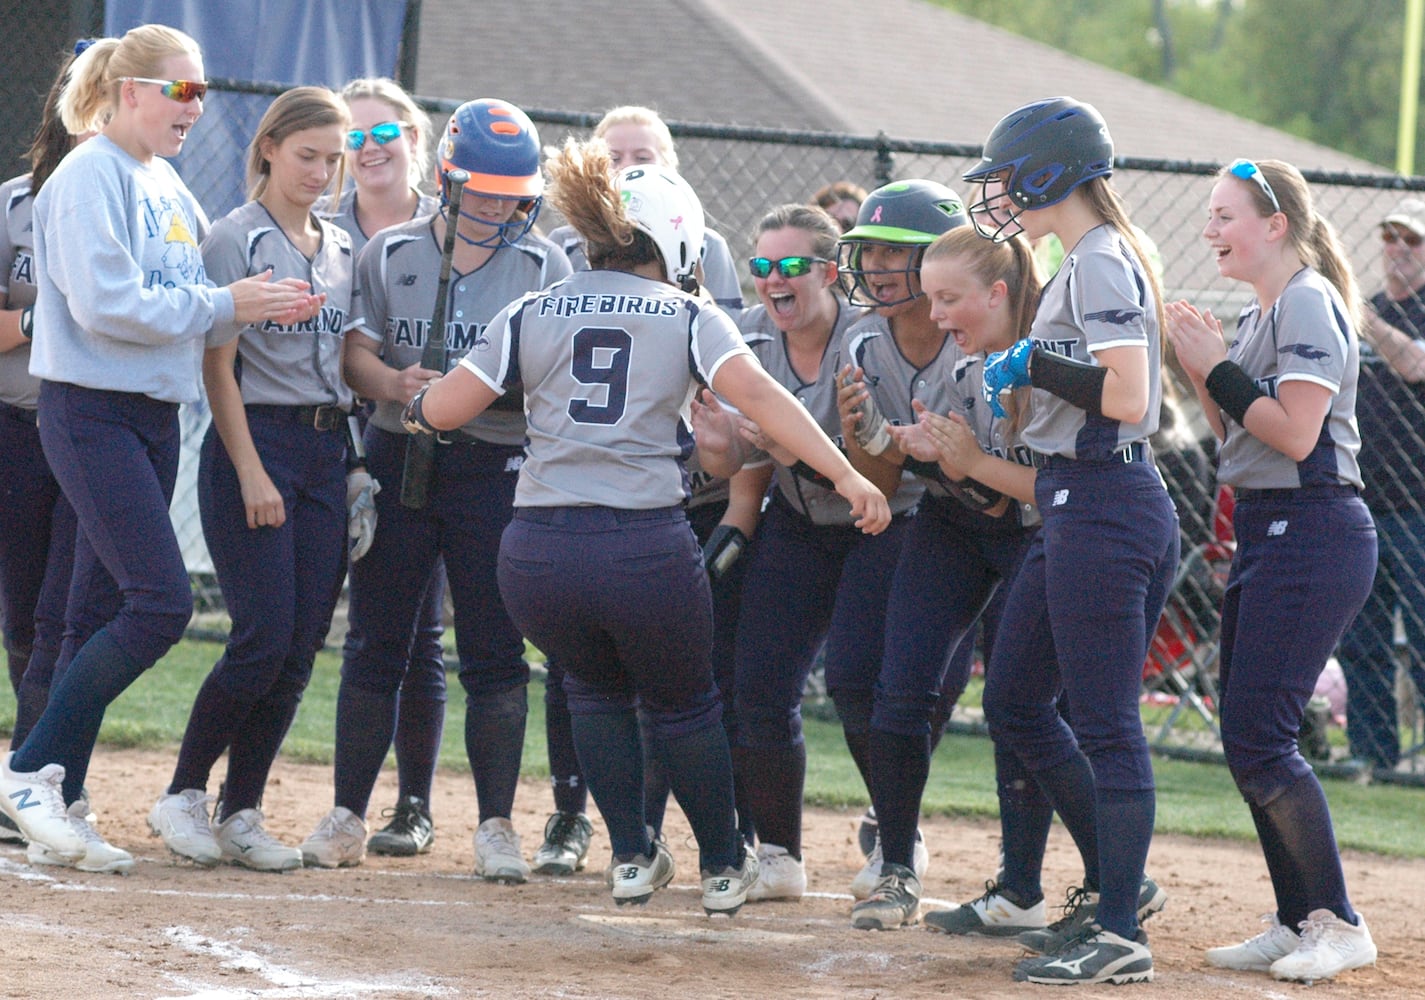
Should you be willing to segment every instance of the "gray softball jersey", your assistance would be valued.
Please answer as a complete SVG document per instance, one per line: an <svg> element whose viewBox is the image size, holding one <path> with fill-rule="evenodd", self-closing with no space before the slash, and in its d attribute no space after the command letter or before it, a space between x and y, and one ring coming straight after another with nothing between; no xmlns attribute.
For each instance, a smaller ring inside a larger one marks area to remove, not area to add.
<svg viewBox="0 0 1425 1000"><path fill-rule="evenodd" d="M1362 485L1358 459L1360 436L1355 416L1359 362L1358 341L1351 327L1345 304L1334 286L1315 270L1303 267L1292 278L1264 316L1254 300L1239 315L1236 337L1228 350L1228 358L1238 364L1273 399L1281 383L1298 380L1319 384L1332 392L1332 399L1315 448L1300 464L1253 436L1230 418L1223 418L1227 433L1219 455L1219 479L1235 486L1259 489Z"/></svg>
<svg viewBox="0 0 1425 1000"><path fill-rule="evenodd" d="M6 296L7 308L11 310L32 306L36 298L32 216L33 202L29 175L21 175L0 185L0 207L5 212L0 230L0 293ZM31 349L26 343L0 354L0 402L30 410L36 409L40 380L29 372Z"/></svg>
<svg viewBox="0 0 1425 1000"><path fill-rule="evenodd" d="M322 235L319 247L310 260L296 247L261 203L252 200L216 222L202 245L205 266L211 278L223 284L272 269L272 280L296 278L309 282L312 293L328 296L315 318L288 326L268 321L237 328L222 325L209 333L208 347L217 347L239 336L237 355L243 403L291 406L328 404L351 410L353 395L342 376L342 352L345 335L362 321L360 292L355 280L355 262L349 234L331 223L316 217Z"/></svg>
<svg viewBox="0 0 1425 1000"><path fill-rule="evenodd" d="M201 396L201 365L205 336L215 324L232 324L234 309L232 294L209 281L198 245L209 229L206 214L167 161L159 157L141 164L102 133L68 153L34 200L37 297L30 371L41 378L102 390L139 393L164 402L193 403Z"/></svg>
<svg viewBox="0 0 1425 1000"><path fill-rule="evenodd" d="M379 343L385 364L400 370L419 363L428 334L438 286L441 248L433 230L433 215L378 231L357 258L358 278L362 289L365 319L360 332ZM449 371L463 354L482 344L488 335L487 324L506 305L532 291L542 289L572 273L570 265L563 252L543 237L530 233L513 245L499 248L485 264L466 276L451 272L445 337L446 361L442 368ZM491 408L460 429L469 436L497 445L521 446L525 439L525 418L518 404ZM371 421L385 431L407 433L399 420L404 403L379 401Z"/></svg>
<svg viewBox="0 0 1425 1000"><path fill-rule="evenodd" d="M651 509L681 504L689 497L689 486L683 465L694 443L683 419L691 398L701 384L710 384L727 358L750 354L732 320L719 308L664 283L623 271L581 271L543 291L533 292L502 310L460 363L498 393L522 382L528 429L527 457L520 471L514 506L531 507L596 505L622 509Z"/></svg>
<svg viewBox="0 0 1425 1000"><path fill-rule="evenodd" d="M372 235L363 231L356 218L357 189L349 186L333 204L329 195L320 200L314 210L317 215L326 219L345 231L351 236L353 253L358 254L362 251ZM432 215L440 208L436 196L418 192L418 203L412 219Z"/></svg>
<svg viewBox="0 0 1425 1000"><path fill-rule="evenodd" d="M1030 415L1022 436L1026 445L1042 454L1102 461L1126 445L1145 440L1156 431L1161 400L1161 338L1153 289L1135 253L1114 227L1105 223L1087 232L1065 257L1059 271L1044 289L1029 335L1039 347L1082 362L1095 363L1094 352L1127 345L1147 348L1150 389L1145 417L1135 425L1093 416L1043 389L1032 389Z"/></svg>
<svg viewBox="0 0 1425 1000"><path fill-rule="evenodd" d="M770 375L793 394L827 435L844 451L837 400L840 370L849 360L843 352L845 334L865 313L842 302L814 382L804 383L793 368L787 352L785 337L761 304L746 310L741 319L742 331L748 345ZM794 509L818 525L850 525L854 523L849 502L828 486L796 474L792 469L777 463L774 476L774 486ZM890 502L892 514L900 513L915 505L922 490L908 475Z"/></svg>

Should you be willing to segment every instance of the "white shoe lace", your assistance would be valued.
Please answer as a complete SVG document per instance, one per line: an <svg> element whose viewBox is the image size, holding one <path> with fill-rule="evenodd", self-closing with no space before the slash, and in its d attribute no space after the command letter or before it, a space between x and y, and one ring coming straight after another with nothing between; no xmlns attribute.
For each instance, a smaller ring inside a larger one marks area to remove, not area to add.
<svg viewBox="0 0 1425 1000"><path fill-rule="evenodd" d="M185 802L180 811L186 816L193 827L191 833L202 834L212 837L212 831L209 813L210 804L216 799L210 795L191 798L180 796Z"/></svg>
<svg viewBox="0 0 1425 1000"><path fill-rule="evenodd" d="M505 856L519 856L520 852L517 835L513 829L502 826L493 826L481 830L479 834L480 843L487 856L491 854Z"/></svg>
<svg viewBox="0 0 1425 1000"><path fill-rule="evenodd" d="M250 845L266 847L280 847L284 846L266 830L260 815L257 820L245 823L245 828L242 832Z"/></svg>

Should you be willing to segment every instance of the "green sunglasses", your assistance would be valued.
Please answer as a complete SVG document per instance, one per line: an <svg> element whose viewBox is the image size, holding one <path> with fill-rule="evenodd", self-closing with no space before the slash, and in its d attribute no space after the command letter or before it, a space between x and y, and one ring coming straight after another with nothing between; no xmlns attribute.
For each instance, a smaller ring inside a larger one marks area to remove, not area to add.
<svg viewBox="0 0 1425 1000"><path fill-rule="evenodd" d="M751 257L748 262L750 273L757 278L767 278L774 268L785 278L795 278L808 274L815 263L829 263L827 258L811 256L788 256L775 261L765 257Z"/></svg>
<svg viewBox="0 0 1425 1000"><path fill-rule="evenodd" d="M385 145L400 137L403 129L408 123L392 121L373 125L369 130L353 129L347 133L347 147L353 151L359 151L364 147L368 132L377 145Z"/></svg>

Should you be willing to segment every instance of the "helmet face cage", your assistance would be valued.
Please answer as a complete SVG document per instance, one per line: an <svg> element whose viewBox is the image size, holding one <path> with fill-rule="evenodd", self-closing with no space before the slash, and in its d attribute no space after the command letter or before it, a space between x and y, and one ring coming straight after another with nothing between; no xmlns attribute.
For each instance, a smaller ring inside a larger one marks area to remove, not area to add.
<svg viewBox="0 0 1425 1000"><path fill-rule="evenodd" d="M953 190L936 182L924 180L908 180L890 183L872 192L862 203L855 226L844 235L837 248L838 280L851 305L874 308L897 306L922 297L918 276L924 249L945 231L969 223L963 203ZM871 245L902 247L909 250L902 266L896 268L868 269L863 264L865 248ZM905 283L906 295L892 301L879 298L872 292L868 278L899 275Z"/></svg>
<svg viewBox="0 0 1425 1000"><path fill-rule="evenodd" d="M507 221L494 224L462 209L461 216L495 232L475 241L460 234L463 240L474 245L493 248L514 244L532 229L542 204L543 180L539 165L540 147L536 127L518 107L498 99L479 99L462 104L451 117L439 146L437 180L443 209L448 203L448 170L463 169L471 176L464 187L466 197L511 199L519 202L515 211Z"/></svg>
<svg viewBox="0 0 1425 1000"><path fill-rule="evenodd" d="M1006 115L991 132L984 146L980 164L963 175L964 180L981 185L981 197L970 208L970 216L980 234L1000 242L1024 231L1018 220L1022 211L1055 205L1088 180L1112 174L1113 146L1105 123L1094 107L1063 96L1028 104ZM1000 191L991 199L984 189L989 181L1000 181Z"/></svg>
<svg viewBox="0 0 1425 1000"><path fill-rule="evenodd" d="M689 291L696 285L695 272L702 254L705 224L701 202L689 184L677 172L658 164L638 164L623 168L615 175L615 186L620 192L626 214L631 224L650 238L661 253L667 281Z"/></svg>

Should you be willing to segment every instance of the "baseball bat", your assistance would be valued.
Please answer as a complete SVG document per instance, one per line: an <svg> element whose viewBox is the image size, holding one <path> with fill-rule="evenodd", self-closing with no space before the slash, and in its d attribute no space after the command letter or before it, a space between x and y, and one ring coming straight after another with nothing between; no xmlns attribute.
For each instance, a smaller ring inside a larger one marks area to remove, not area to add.
<svg viewBox="0 0 1425 1000"><path fill-rule="evenodd" d="M437 290L431 323L421 355L421 367L445 373L446 361L446 326L448 291L464 184L469 180L469 174L465 170L453 169L445 173L448 195L448 214L440 264ZM403 471L400 500L403 506L416 510L423 509L427 503L436 445L435 436L428 434L413 434L408 439Z"/></svg>

